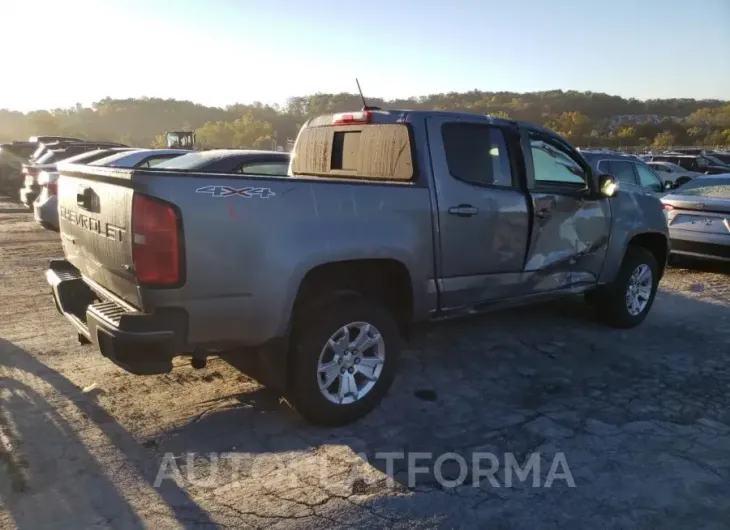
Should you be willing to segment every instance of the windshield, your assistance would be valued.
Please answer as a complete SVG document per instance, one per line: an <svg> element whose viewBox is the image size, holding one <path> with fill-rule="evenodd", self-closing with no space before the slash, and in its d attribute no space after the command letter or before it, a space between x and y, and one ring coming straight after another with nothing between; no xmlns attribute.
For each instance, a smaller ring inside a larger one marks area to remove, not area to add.
<svg viewBox="0 0 730 530"><path fill-rule="evenodd" d="M713 154L712 157L721 161L726 165L730 164L730 154Z"/></svg>
<svg viewBox="0 0 730 530"><path fill-rule="evenodd" d="M221 156L214 156L209 153L189 153L179 157L161 162L153 167L157 169L169 169L192 170L199 169L207 165L213 161L222 158Z"/></svg>
<svg viewBox="0 0 730 530"><path fill-rule="evenodd" d="M718 178L700 177L685 184L675 193L688 196L699 196L713 198L730 199L730 179L726 178L722 179Z"/></svg>
<svg viewBox="0 0 730 530"><path fill-rule="evenodd" d="M66 163L74 163L93 160L101 156L104 156L108 152L105 150L96 150L92 151L89 151L66 158L62 158L61 160Z"/></svg>

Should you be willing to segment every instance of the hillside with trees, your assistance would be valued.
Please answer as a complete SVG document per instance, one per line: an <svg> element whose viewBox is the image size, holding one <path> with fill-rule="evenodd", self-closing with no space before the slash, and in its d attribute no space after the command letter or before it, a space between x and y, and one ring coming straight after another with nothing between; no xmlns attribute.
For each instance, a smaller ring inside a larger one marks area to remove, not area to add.
<svg viewBox="0 0 730 530"><path fill-rule="evenodd" d="M196 130L199 145L206 147L272 148L294 138L304 121L310 117L325 113L359 109L363 105L356 94L335 94L318 94L290 98L284 106L270 106L259 103L231 105L225 108L210 107L187 101L155 98L103 99L86 108L80 104L68 109L42 110L24 113L0 109L0 141L23 139L36 134L61 134L93 139L117 141L136 146L164 146L164 132L170 130ZM475 91L439 94L396 100L369 99L368 103L382 108L460 110L530 121L549 127L579 146L631 147L646 146L666 147L674 145L730 145L730 102L713 100L674 99L636 100L599 93L555 90L529 93Z"/></svg>

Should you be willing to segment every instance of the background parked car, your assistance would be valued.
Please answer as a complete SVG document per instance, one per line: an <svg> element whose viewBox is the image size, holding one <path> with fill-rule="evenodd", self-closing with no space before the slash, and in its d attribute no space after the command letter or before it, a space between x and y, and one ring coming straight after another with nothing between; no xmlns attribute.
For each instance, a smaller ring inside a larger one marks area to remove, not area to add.
<svg viewBox="0 0 730 530"><path fill-rule="evenodd" d="M670 182L675 186L680 186L693 179L705 175L704 173L687 170L676 164L670 162L660 161L651 161L646 164L655 171L664 182Z"/></svg>
<svg viewBox="0 0 730 530"><path fill-rule="evenodd" d="M191 152L190 150L172 149L134 149L112 154L94 161L88 165L99 166L130 168L146 168L153 167L166 160L173 159Z"/></svg>
<svg viewBox="0 0 730 530"><path fill-rule="evenodd" d="M723 164L718 165L717 163L712 161L701 155L667 154L660 154L651 157L651 161L660 161L669 162L678 165L687 170L707 174L718 174L730 172L730 167Z"/></svg>
<svg viewBox="0 0 730 530"><path fill-rule="evenodd" d="M38 176L42 170L55 170L55 164L60 161L85 152L109 148L129 148L121 144L109 142L85 142L81 143L64 144L61 148L53 150L48 150L41 156L32 162L23 165L22 174L24 178L19 195L21 202L27 207L32 209L33 203L40 192L40 187L37 181Z"/></svg>
<svg viewBox="0 0 730 530"><path fill-rule="evenodd" d="M57 192L58 166L67 163L85 164L122 152L132 150L128 148L108 148L89 151L69 157L57 163L46 165L39 173L36 180L38 195L32 204L35 220L43 227L54 230L58 230Z"/></svg>
<svg viewBox="0 0 730 530"><path fill-rule="evenodd" d="M595 171L615 177L620 183L621 188L627 187L632 190L660 196L671 187L672 183L666 183L644 162L637 157L627 157L622 155L600 152L583 151L581 153Z"/></svg>
<svg viewBox="0 0 730 530"><path fill-rule="evenodd" d="M287 176L290 157L288 153L281 152L227 149L192 152L171 160L164 161L156 165L154 169L187 170L192 171L222 173L236 173L256 175L270 175Z"/></svg>
<svg viewBox="0 0 730 530"><path fill-rule="evenodd" d="M0 144L0 193L5 194L14 194L16 190L20 187L22 180L22 165L28 161L28 159L36 149L37 144L32 142L12 142Z"/></svg>
<svg viewBox="0 0 730 530"><path fill-rule="evenodd" d="M730 261L730 174L725 175L707 176L694 180L662 198L669 228L672 254L685 255L707 259Z"/></svg>

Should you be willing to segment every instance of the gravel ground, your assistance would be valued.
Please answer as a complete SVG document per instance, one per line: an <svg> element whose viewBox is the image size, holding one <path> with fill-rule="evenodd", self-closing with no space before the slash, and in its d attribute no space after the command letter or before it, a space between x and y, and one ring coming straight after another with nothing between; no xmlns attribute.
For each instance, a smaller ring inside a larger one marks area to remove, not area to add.
<svg viewBox="0 0 730 530"><path fill-rule="evenodd" d="M580 528L730 528L730 268L689 262L668 271L649 319L637 329L623 332L603 327L585 304L572 300L431 326L417 332L405 352L398 378L380 408L356 424L330 431L309 426L282 404L280 398L220 358L199 371L181 362L174 372L165 376L133 377L100 357L92 347L79 345L70 325L55 310L43 274L48 258L61 255L58 235L38 228L30 215L12 202L0 204L0 528L275 528ZM414 476L415 464L425 469Z"/></svg>

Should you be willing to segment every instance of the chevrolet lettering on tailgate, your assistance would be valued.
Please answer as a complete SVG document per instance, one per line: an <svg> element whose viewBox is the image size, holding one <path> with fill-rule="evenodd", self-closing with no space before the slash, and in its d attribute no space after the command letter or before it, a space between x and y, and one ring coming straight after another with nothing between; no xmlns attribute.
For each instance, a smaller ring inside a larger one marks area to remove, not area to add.
<svg viewBox="0 0 730 530"><path fill-rule="evenodd" d="M106 223L88 215L71 210L65 207L61 206L59 212L61 218L83 229L93 233L116 241L121 242L126 231L122 228L114 225L110 223Z"/></svg>

